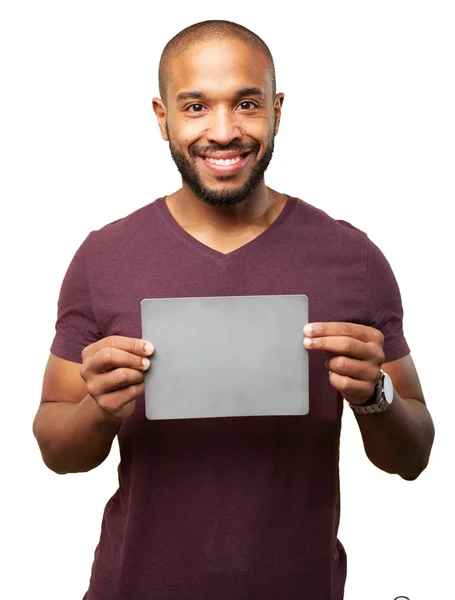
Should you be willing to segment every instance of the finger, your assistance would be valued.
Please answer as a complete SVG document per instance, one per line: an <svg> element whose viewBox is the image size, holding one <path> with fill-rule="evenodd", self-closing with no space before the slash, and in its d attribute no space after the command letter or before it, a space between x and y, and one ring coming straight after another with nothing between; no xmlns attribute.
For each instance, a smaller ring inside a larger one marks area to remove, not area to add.
<svg viewBox="0 0 455 600"><path fill-rule="evenodd" d="M371 381L363 381L340 375L332 371L329 375L329 381L332 386L340 392L344 399L353 404L361 404L367 401L373 394L375 386Z"/></svg>
<svg viewBox="0 0 455 600"><path fill-rule="evenodd" d="M84 362L82 370L88 373L101 373L121 367L125 367L142 371L146 370L150 364L150 359L144 356L140 356L114 347L104 347Z"/></svg>
<svg viewBox="0 0 455 600"><path fill-rule="evenodd" d="M142 372L134 369L123 368L119 368L111 371L90 377L86 382L87 391L93 398L98 398L104 394L109 394L116 390L124 388L132 385L141 384L144 380L144 376Z"/></svg>
<svg viewBox="0 0 455 600"><path fill-rule="evenodd" d="M141 339L115 335L106 337L86 347L82 352L82 358L83 360L91 357L100 350L106 348L113 348L123 350L138 356L148 356L154 353L154 349L153 344L145 340Z"/></svg>
<svg viewBox="0 0 455 600"><path fill-rule="evenodd" d="M107 394L101 395L96 401L99 407L104 411L113 415L118 412L128 404L136 399L140 395L144 393L144 383L140 384L135 384Z"/></svg>
<svg viewBox="0 0 455 600"><path fill-rule="evenodd" d="M304 338L304 344L305 348L314 350L322 350L337 356L341 355L364 360L370 360L375 363L380 364L384 363L384 355L381 346L372 342L368 343L362 342L357 339L344 336L332 336L328 337Z"/></svg>
<svg viewBox="0 0 455 600"><path fill-rule="evenodd" d="M335 356L326 361L326 366L328 370L342 376L344 376L359 380L376 383L379 377L379 365L372 364L371 362L354 359L346 356Z"/></svg>
<svg viewBox="0 0 455 600"><path fill-rule="evenodd" d="M310 323L304 327L303 331L306 336L311 337L336 336L341 336L352 337L364 342L376 342L382 345L384 340L382 332L372 327L360 324L345 322L320 322L318 323Z"/></svg>

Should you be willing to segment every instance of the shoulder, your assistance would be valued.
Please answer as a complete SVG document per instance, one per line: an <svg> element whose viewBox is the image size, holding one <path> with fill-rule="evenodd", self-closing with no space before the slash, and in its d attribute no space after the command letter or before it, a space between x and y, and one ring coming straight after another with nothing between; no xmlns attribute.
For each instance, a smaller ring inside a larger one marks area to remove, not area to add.
<svg viewBox="0 0 455 600"><path fill-rule="evenodd" d="M112 249L124 248L125 244L132 243L133 240L143 239L145 233L149 236L154 227L159 226L161 214L160 205L164 198L159 198L148 204L121 218L111 222L96 230L91 231L86 240L86 244L92 251L108 251Z"/></svg>
<svg viewBox="0 0 455 600"><path fill-rule="evenodd" d="M357 250L362 248L366 253L369 241L366 233L346 220L336 219L321 209L306 202L299 198L294 197L290 197L291 202L295 204L294 216L291 220L297 229L304 232L311 237L312 241L319 241L332 247L342 245L348 250L351 246Z"/></svg>

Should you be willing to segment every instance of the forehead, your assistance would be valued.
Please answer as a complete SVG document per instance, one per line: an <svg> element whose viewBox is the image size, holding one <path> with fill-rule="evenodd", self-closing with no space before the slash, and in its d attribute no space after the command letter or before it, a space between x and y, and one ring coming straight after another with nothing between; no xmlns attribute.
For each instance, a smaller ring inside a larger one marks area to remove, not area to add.
<svg viewBox="0 0 455 600"><path fill-rule="evenodd" d="M271 80L268 60L265 54L236 39L228 39L224 40L212 40L194 44L170 60L168 76L168 100L175 98L180 91L200 91L206 94L227 94L231 91L246 87L259 87L267 94L271 89Z"/></svg>

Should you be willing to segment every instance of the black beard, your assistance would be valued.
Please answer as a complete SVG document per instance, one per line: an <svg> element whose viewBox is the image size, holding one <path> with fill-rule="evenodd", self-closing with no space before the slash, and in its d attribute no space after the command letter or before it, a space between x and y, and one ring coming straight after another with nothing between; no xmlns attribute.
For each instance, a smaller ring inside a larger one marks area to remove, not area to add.
<svg viewBox="0 0 455 600"><path fill-rule="evenodd" d="M250 152L252 157L257 156L260 150L260 144L256 142L246 145L241 145L237 141L225 146L215 144L202 148L190 147L189 151L190 159L174 147L167 129L171 155L184 181L195 195L211 206L232 206L240 203L250 196L263 180L265 172L271 160L273 154L276 129L274 125L273 134L265 150L263 157L255 164L247 181L239 188L216 191L204 186L194 165L195 158L202 152L235 150L241 153ZM227 175L223 178L228 181L236 176Z"/></svg>

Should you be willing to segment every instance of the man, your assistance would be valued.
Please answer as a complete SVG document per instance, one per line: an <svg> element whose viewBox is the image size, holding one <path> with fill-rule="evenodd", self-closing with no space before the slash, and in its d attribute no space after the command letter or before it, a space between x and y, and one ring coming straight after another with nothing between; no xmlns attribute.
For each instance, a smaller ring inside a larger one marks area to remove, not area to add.
<svg viewBox="0 0 455 600"><path fill-rule="evenodd" d="M45 463L57 473L88 471L104 461L117 434L120 446L119 489L107 504L86 600L181 600L292 600L296 599L341 600L346 576L346 555L337 535L339 516L338 449L344 399L351 406L361 431L367 456L379 468L413 481L427 465L435 432L402 329L402 306L398 287L385 257L363 232L293 197L276 192L265 185L264 178L279 127L284 95L276 92L273 59L265 43L247 29L226 21L205 21L181 31L164 49L159 68L160 96L152 101L162 135L183 178L181 189L89 235L75 255L62 284L56 332L44 378L42 400L33 426ZM302 333L302 342L310 353L310 413L304 416L148 421L145 416L143 376L153 360L153 340L141 340L140 303L143 298L275 294L307 294L311 324Z"/></svg>

